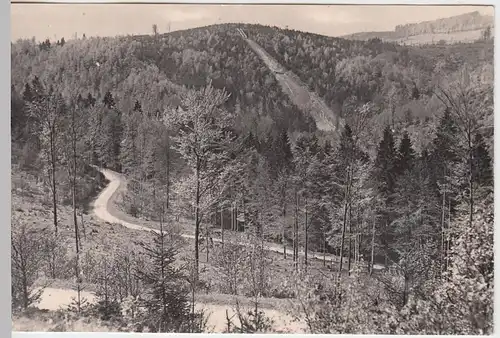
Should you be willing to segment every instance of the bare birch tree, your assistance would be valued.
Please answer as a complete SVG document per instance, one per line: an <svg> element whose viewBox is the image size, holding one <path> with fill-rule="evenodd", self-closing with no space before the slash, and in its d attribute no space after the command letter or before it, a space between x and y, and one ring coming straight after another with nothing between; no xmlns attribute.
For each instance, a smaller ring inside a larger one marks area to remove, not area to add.
<svg viewBox="0 0 500 338"><path fill-rule="evenodd" d="M230 113L222 106L230 96L225 91L217 90L210 85L199 91L191 91L186 94L179 108L173 111L165 112L164 121L167 127L176 133L172 138L175 143L176 150L181 154L192 173L178 185L178 189L184 190L185 194L179 196L188 196L192 200L188 202L194 209L195 215L195 270L199 271L199 244L200 228L205 216L216 204L221 196L223 180L229 159L229 143L234 139L230 129L232 117Z"/></svg>

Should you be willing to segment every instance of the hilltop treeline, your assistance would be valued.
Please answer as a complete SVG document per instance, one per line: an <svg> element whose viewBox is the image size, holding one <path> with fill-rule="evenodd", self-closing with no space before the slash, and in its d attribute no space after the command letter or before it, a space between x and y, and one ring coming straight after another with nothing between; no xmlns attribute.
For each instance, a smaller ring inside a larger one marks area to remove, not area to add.
<svg viewBox="0 0 500 338"><path fill-rule="evenodd" d="M431 21L401 25L397 25L395 28L395 32L402 37L422 34L431 33L448 33L460 31L477 30L485 29L494 25L493 16L482 15L476 11L474 12L468 13L447 18L439 19Z"/></svg>

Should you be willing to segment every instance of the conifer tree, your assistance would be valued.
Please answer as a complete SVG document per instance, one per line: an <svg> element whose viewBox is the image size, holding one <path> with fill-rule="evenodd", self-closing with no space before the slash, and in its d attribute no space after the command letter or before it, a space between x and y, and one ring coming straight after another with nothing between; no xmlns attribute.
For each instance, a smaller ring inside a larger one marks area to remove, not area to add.
<svg viewBox="0 0 500 338"><path fill-rule="evenodd" d="M486 146L483 136L479 133L477 133L474 138L473 157L473 179L475 183L481 186L486 187L492 187L493 183L492 161Z"/></svg>
<svg viewBox="0 0 500 338"><path fill-rule="evenodd" d="M142 113L142 107L139 101L137 100L136 99L133 110L134 112L138 112Z"/></svg>
<svg viewBox="0 0 500 338"><path fill-rule="evenodd" d="M380 243L383 248L386 264L390 254L390 245L392 241L392 233L390 226L393 216L390 210L392 207L394 196L396 173L396 153L393 135L390 126L386 126L383 133L383 138L379 144L373 170L372 175L376 190L381 201L381 205L377 212L378 215L377 220L379 224Z"/></svg>
<svg viewBox="0 0 500 338"><path fill-rule="evenodd" d="M293 154L291 149L291 145L287 131L283 130L275 145L275 149L280 162L277 174L277 182L279 186L279 195L280 193L279 203L281 210L281 214L282 230L281 239L283 246L283 255L286 260L286 251L287 237L286 233L288 228L286 222L288 195L291 183L290 180L290 176L293 171Z"/></svg>
<svg viewBox="0 0 500 338"><path fill-rule="evenodd" d="M450 243L449 232L449 225L451 216L454 212L457 201L458 194L461 189L465 189L465 185L460 182L460 170L456 170L460 167L460 145L458 137L458 128L450 111L450 109L446 108L440 120L436 131L436 135L431 146L431 151L429 155L429 182L430 188L434 191L437 198L435 204L439 205L440 210L439 215L441 226L441 260L442 270L446 269L447 260Z"/></svg>
<svg viewBox="0 0 500 338"><path fill-rule="evenodd" d="M413 149L411 141L407 132L405 131L402 139L399 146L397 156L396 168L399 175L404 174L406 170L411 170L415 157L415 153Z"/></svg>
<svg viewBox="0 0 500 338"><path fill-rule="evenodd" d="M25 131L27 121L27 117L25 111L25 102L18 93L13 85L11 87L11 136L14 140L18 137L26 138Z"/></svg>
<svg viewBox="0 0 500 338"><path fill-rule="evenodd" d="M95 106L96 100L91 94L92 93L88 93L87 97L85 101L85 106L86 108L91 107Z"/></svg>
<svg viewBox="0 0 500 338"><path fill-rule="evenodd" d="M149 267L136 271L137 275L147 289L143 302L146 311L144 322L151 332L188 332L190 321L190 311L188 299L189 294L182 269L176 266L176 257L178 252L175 246L175 242L170 241L168 233L163 231L163 225L158 232L153 232L153 244L149 245L142 243L141 245L149 263Z"/></svg>
<svg viewBox="0 0 500 338"><path fill-rule="evenodd" d="M121 112L117 109L115 101L111 93L109 91L104 95L102 111L98 113L101 117L99 127L99 133L97 136L97 145L96 150L98 161L104 166L121 172L121 165L119 160L120 156L120 150L122 139L123 130L122 123Z"/></svg>
<svg viewBox="0 0 500 338"><path fill-rule="evenodd" d="M127 174L131 174L133 170L137 169L138 163L137 159L136 138L137 134L135 126L131 121L128 121L125 126L124 137L122 145L122 150L120 156L120 161L122 165L123 172Z"/></svg>
<svg viewBox="0 0 500 338"><path fill-rule="evenodd" d="M111 92L107 91L105 94L103 101L103 104L109 109L111 109L115 107L115 101Z"/></svg>
<svg viewBox="0 0 500 338"><path fill-rule="evenodd" d="M26 83L24 88L23 95L23 100L26 102L31 102L34 98L34 94L31 87L29 83Z"/></svg>

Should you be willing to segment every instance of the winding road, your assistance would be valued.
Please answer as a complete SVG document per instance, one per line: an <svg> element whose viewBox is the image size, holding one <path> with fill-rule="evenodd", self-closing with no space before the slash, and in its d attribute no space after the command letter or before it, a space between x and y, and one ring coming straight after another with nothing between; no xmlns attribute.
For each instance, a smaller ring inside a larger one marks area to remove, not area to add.
<svg viewBox="0 0 500 338"><path fill-rule="evenodd" d="M115 199L119 191L123 189L126 184L126 180L123 175L109 169L94 167L102 173L109 182L109 183L98 196L94 203L94 212L95 216L105 222L113 224L119 224L125 227L136 230L160 232L158 230L148 226L138 225L141 223L145 222L127 215L126 220L119 216L118 213L112 211L110 206ZM312 252L308 252L308 258L313 258L330 262L338 262L339 258L335 255ZM266 242L265 244L265 250L279 253L283 253L283 247L277 244ZM236 242L225 240L226 243L236 244L250 246L249 242L242 241ZM190 239L194 239L194 235L184 233L180 236ZM373 269L383 269L383 266L375 265ZM213 242L221 242L221 239L217 238L213 238ZM299 256L305 256L305 251L299 251ZM133 219L134 223L129 222Z"/></svg>

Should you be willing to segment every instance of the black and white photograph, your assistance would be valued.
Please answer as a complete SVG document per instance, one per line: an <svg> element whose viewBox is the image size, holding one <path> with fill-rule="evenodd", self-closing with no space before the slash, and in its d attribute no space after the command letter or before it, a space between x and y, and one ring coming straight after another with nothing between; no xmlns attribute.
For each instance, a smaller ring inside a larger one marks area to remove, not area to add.
<svg viewBox="0 0 500 338"><path fill-rule="evenodd" d="M494 247L494 7L477 5L203 4L133 3L46 3L39 1L11 2L10 71L11 223L10 227L11 323L13 332L229 333L439 335L493 335Z"/></svg>

